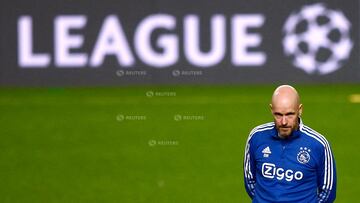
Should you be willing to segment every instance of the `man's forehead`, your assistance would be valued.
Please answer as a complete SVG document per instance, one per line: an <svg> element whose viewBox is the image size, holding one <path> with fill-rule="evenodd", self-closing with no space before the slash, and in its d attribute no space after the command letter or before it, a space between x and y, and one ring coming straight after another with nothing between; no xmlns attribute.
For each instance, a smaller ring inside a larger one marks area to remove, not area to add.
<svg viewBox="0 0 360 203"><path fill-rule="evenodd" d="M288 112L296 112L299 107L299 105L295 102L291 100L282 100L280 101L274 101L272 104L272 108L274 111L283 112L283 113Z"/></svg>
<svg viewBox="0 0 360 203"><path fill-rule="evenodd" d="M275 109L274 108L273 113L278 114L282 114L283 115L296 113L298 111L295 109Z"/></svg>

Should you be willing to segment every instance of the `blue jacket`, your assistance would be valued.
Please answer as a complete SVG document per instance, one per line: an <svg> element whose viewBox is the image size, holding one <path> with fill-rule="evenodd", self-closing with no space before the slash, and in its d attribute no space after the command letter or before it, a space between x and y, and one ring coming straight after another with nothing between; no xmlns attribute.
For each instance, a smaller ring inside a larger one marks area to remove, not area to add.
<svg viewBox="0 0 360 203"><path fill-rule="evenodd" d="M279 139L277 130L273 122L261 125L253 129L248 138L245 150L244 165L244 177L245 187L247 192L251 198L253 203L278 203L283 202L300 203L307 203L334 202L336 195L336 171L334 158L329 144L325 137L303 124L300 119L299 129L293 132L288 139Z"/></svg>

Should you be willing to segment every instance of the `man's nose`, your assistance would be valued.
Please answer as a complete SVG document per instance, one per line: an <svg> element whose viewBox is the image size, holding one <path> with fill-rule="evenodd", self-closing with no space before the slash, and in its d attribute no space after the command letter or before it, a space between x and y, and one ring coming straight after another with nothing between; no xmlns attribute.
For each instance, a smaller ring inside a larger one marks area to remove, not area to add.
<svg viewBox="0 0 360 203"><path fill-rule="evenodd" d="M283 116L281 119L281 124L283 125L287 125L287 121L286 116Z"/></svg>

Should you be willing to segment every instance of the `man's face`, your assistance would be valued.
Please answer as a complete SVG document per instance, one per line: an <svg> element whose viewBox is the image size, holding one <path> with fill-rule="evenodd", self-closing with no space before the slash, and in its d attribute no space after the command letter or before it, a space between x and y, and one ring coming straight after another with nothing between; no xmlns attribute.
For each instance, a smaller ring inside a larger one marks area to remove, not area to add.
<svg viewBox="0 0 360 203"><path fill-rule="evenodd" d="M298 105L293 102L281 101L283 102L280 102L274 103L270 105L274 119L276 127L280 136L282 137L286 137L290 136L293 131L298 129L299 123L298 119L302 111L302 104Z"/></svg>

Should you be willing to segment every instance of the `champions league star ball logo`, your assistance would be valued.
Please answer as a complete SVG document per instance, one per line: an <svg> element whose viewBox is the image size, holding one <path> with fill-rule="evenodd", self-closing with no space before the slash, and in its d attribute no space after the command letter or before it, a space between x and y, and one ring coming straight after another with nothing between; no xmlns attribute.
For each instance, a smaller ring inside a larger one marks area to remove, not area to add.
<svg viewBox="0 0 360 203"><path fill-rule="evenodd" d="M297 159L300 163L305 164L309 162L310 160L310 154L308 154L312 151L306 147L305 148L301 147L300 146L300 150L298 154L297 155Z"/></svg>
<svg viewBox="0 0 360 203"><path fill-rule="evenodd" d="M304 6L303 6L299 12L291 14L287 20L283 28L284 37L283 44L285 54L292 59L293 65L303 70L309 74L319 74L321 75L328 74L337 70L342 67L344 61L348 59L353 46L353 44L350 38L350 32L351 24L341 11L329 9L322 3Z"/></svg>

